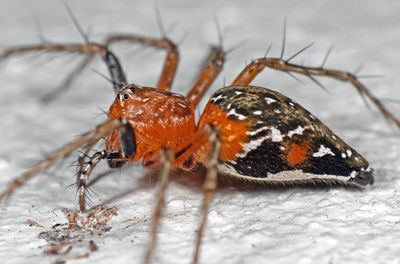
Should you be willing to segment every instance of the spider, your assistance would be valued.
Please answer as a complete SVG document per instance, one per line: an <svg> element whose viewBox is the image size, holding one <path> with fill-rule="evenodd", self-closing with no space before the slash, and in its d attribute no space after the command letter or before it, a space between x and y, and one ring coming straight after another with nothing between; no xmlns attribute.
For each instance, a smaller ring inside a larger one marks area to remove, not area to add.
<svg viewBox="0 0 400 264"><path fill-rule="evenodd" d="M7 49L0 58L4 59L12 55L35 51L82 53L87 57L66 80L64 87L69 85L72 81L90 62L96 55L100 55L108 68L116 97L108 112L108 120L55 152L11 183L0 196L0 202L28 180L57 161L63 159L79 148L83 148L83 154L78 158L79 167L76 182L77 182L80 210L85 211L86 184L92 171L101 160L107 160L110 168L120 168L128 162L141 162L145 168L159 168L159 183L150 239L144 263L150 263L156 243L157 230L162 214L164 194L170 170L176 168L191 170L200 162L207 168L204 186L204 199L202 207L202 215L192 263L198 263L201 242L206 222L208 209L217 187L217 173L243 180L259 183L300 184L321 182L327 184L336 183L346 185L363 186L374 183L373 170L365 159L312 114L286 96L269 89L250 85L251 81L265 68L303 74L314 80L314 76L327 76L343 81L351 82L361 94L369 98L380 110L387 117L400 127L400 123L360 81L351 73L318 67L310 67L294 64L290 62L300 51L287 59L283 59L283 49L280 58L262 57L251 62L230 85L215 92L209 100L197 124L194 117L194 109L223 67L226 54L220 45L212 48L197 81L185 96L170 91L176 71L179 59L178 47L166 37L156 39L132 35L117 35L108 37L103 44L87 41L83 44L63 45L47 44ZM118 41L126 41L164 49L167 53L162 72L155 88L127 83L125 75L117 57L108 47ZM105 150L91 153L95 144L105 136Z"/></svg>

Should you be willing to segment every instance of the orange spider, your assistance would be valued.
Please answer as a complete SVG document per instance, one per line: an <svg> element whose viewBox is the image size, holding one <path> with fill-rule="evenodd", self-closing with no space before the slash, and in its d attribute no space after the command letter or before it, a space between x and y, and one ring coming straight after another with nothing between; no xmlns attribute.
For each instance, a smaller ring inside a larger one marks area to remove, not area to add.
<svg viewBox="0 0 400 264"><path fill-rule="evenodd" d="M322 66L317 68L297 65L289 62L295 55L286 60L279 58L262 57L251 62L228 87L218 90L209 100L197 125L194 116L194 109L223 67L225 54L221 47L213 47L198 80L185 97L170 91L179 60L178 50L175 44L166 38L154 39L130 35L108 37L104 44L90 43L71 45L40 45L9 49L0 58L31 51L65 51L85 54L87 59L67 78L66 87L98 53L109 69L116 97L108 112L108 120L59 150L12 182L0 196L0 201L9 196L13 191L32 177L58 160L62 159L78 148L84 148L84 153L79 159L79 169L77 179L80 209L85 211L85 199L86 183L92 170L100 160L106 159L111 168L119 168L127 162L142 161L143 167L160 169L160 182L150 241L146 257L146 263L151 262L158 225L162 212L164 191L170 169L177 167L190 170L199 162L208 167L204 187L205 195L193 263L197 263L201 241L209 205L217 187L217 172L233 177L249 181L271 183L290 183L301 184L311 182L336 183L362 186L373 183L373 171L363 157L343 141L312 114L284 95L268 89L248 85L266 67L281 71L301 73L310 77L320 75L351 82L360 92L365 95L389 118L400 127L400 122L350 73L326 69ZM110 51L109 46L116 41L127 41L156 47L167 51L163 69L156 88L144 87L134 84L127 84L123 70L116 56ZM89 155L93 145L105 136L105 150Z"/></svg>

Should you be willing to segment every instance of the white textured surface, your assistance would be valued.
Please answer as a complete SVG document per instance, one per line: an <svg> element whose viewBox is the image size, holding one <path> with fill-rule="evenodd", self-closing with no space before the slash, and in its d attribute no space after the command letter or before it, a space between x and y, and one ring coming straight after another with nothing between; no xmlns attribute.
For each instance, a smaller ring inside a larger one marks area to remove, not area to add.
<svg viewBox="0 0 400 264"><path fill-rule="evenodd" d="M399 135L386 124L380 114L373 115L366 109L354 88L341 82L320 79L332 93L328 95L305 77L302 85L285 74L266 70L253 83L278 90L309 109L369 160L376 172L376 184L361 191L343 188L249 188L242 190L228 186L219 190L210 210L200 263L399 263L400 199L397 191L400 186L400 164ZM400 98L400 34L400 4L395 1L257 1L228 1L158 1L165 25L175 24L171 37L177 41L189 33L180 47L182 58L173 90L187 91L192 84L210 44L217 42L213 17L217 16L226 33L224 45L228 48L244 42L243 46L229 54L225 69L208 94L232 80L250 59L263 56L269 43L273 44L271 55L280 56L283 18L288 18L287 57L313 41L317 41L316 45L295 60L311 65L319 65L331 43L335 46L326 66L352 71L361 63L367 64L363 72L384 75L386 79L367 79L363 82L380 98ZM66 56L30 56L17 57L0 66L0 186L4 186L45 155L105 119L99 108L107 109L114 97L109 84L88 69L68 92L50 105L42 105L39 97L58 86L77 60ZM27 218L33 220L49 229L53 224L65 221L61 208L77 208L73 188L65 188L73 182L74 169L68 166L77 156L77 152L71 158L44 172L15 193L12 198L0 205L0 259L2 263L50 263L56 257L44 255L40 247L48 243L37 236L43 229L26 225ZM155 186L151 184L110 203L118 207L118 215L109 222L110 231L99 237L91 237L100 248L87 259L68 260L67 263L141 263L148 238L149 221L126 229L122 228L135 221L151 220ZM166 198L167 208L162 223L154 263L190 263L198 221L202 195L199 183L191 183L189 176L170 184ZM33 18L40 21L45 37L56 42L77 42L81 40L60 1L31 1L14 0L0 2L0 26L1 48L38 41ZM153 36L159 36L152 2L124 1L68 1L83 26L92 25L91 39L99 41L110 32L137 33ZM130 49L127 44L114 48L124 64L130 80L143 85L155 85L164 53L148 49ZM95 184L92 199L94 205L135 187L145 172L139 165L110 174ZM106 69L99 60L90 67L105 73ZM398 113L399 105L387 104L394 113ZM99 174L107 168L103 166L96 169L95 174ZM44 63L52 57L50 65Z"/></svg>

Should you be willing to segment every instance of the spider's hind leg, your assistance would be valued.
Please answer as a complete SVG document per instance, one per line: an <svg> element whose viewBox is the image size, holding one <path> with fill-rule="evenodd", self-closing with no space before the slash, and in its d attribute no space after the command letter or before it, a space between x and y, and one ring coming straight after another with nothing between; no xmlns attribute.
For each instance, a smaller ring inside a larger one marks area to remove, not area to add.
<svg viewBox="0 0 400 264"><path fill-rule="evenodd" d="M389 119L400 128L400 121L390 112L387 109L378 98L373 95L359 80L354 74L348 72L328 69L324 68L323 66L319 67L311 67L295 64L289 62L296 54L287 60L280 58L272 58L266 57L257 59L250 63L239 75L233 82L232 85L248 85L265 67L289 73L297 73L302 74L308 77L319 85L322 86L313 76L324 76L351 83L357 90L361 96L366 96L375 104L385 117Z"/></svg>

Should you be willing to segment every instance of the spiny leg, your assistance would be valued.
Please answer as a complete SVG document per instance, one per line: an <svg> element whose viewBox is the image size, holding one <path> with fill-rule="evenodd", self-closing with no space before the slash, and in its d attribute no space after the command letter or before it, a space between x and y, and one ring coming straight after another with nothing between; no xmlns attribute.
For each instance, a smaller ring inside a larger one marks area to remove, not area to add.
<svg viewBox="0 0 400 264"><path fill-rule="evenodd" d="M134 130L132 126L127 121L124 125L118 128L120 137L120 142L122 150L122 155L118 152L110 152L105 150L98 152L94 153L92 156L88 156L89 153L93 148L94 144L88 145L84 153L79 157L78 161L79 165L79 169L77 175L77 182L79 197L79 201L80 209L83 213L85 210L86 195L87 185L87 181L92 171L97 164L103 159L107 159L108 163L111 168L117 168L122 167L125 162L125 159L135 154L136 152L136 139ZM87 157L90 159L86 162L85 160Z"/></svg>
<svg viewBox="0 0 400 264"><path fill-rule="evenodd" d="M70 87L73 82L81 73L92 61L94 57L94 55L90 54L78 65L78 67L71 72L64 81L62 85L59 86L59 88L46 94L43 98L44 103L45 102L50 102L54 100L59 94L65 91Z"/></svg>
<svg viewBox="0 0 400 264"><path fill-rule="evenodd" d="M210 148L210 152L208 162L206 165L207 171L205 182L203 186L204 192L204 197L202 209L202 215L198 232L197 237L195 251L193 259L193 264L197 264L199 256L200 248L203 235L206 223L209 207L212 200L214 196L217 186L217 169L219 154L221 147L221 141L219 135L219 131L217 127L213 126L211 132L209 136Z"/></svg>
<svg viewBox="0 0 400 264"><path fill-rule="evenodd" d="M113 43L121 41L127 41L135 43L139 43L148 46L157 47L155 48L163 49L167 51L167 53L163 67L163 69L157 84L157 88L164 90L170 90L175 76L179 60L179 53L177 48L175 44L170 40L166 38L154 39L132 35L114 35L116 36L111 36L106 40L105 45L108 46Z"/></svg>
<svg viewBox="0 0 400 264"><path fill-rule="evenodd" d="M159 225L160 220L162 215L162 211L164 204L164 197L169 175L173 162L174 158L174 154L172 150L168 149L163 149L160 158L159 180L157 192L157 198L156 207L154 212L152 224L151 229L151 234L150 241L148 245L146 254L145 259L145 263L147 264L151 263L154 250L155 249L157 233Z"/></svg>
<svg viewBox="0 0 400 264"><path fill-rule="evenodd" d="M212 47L209 55L205 63L202 71L195 84L190 91L185 97L191 102L194 108L196 106L212 83L216 78L222 69L224 62L225 58L225 54L221 47Z"/></svg>
<svg viewBox="0 0 400 264"><path fill-rule="evenodd" d="M95 54L98 53L103 56L105 56L107 52L107 49L104 45L88 42L84 44L46 44L34 45L22 47L12 48L5 51L0 56L0 61L14 55L38 51L39 52L43 51L46 52L63 52L70 53L83 54L87 56L78 66L78 67L71 72L60 87L55 91L51 92L44 96L43 101L45 102L49 102L55 99L57 95L69 88L72 83L79 75L90 63L93 59Z"/></svg>
<svg viewBox="0 0 400 264"><path fill-rule="evenodd" d="M156 156L160 157L158 163L160 168L159 177L159 184L157 194L157 202L154 214L150 241L147 249L145 261L146 264L151 263L152 257L156 242L157 231L162 213L162 209L164 201L164 195L166 184L171 167L179 167L188 160L191 155L202 146L208 142L210 137L216 128L211 125L206 124L197 131L191 140L182 144L185 146L182 151L176 154L176 159L174 160L175 154L169 150L161 149L161 154ZM209 177L207 173L208 183L204 186L208 187L212 186L213 173L211 169ZM217 149L219 154L219 145ZM209 195L207 195L207 200L209 199ZM207 203L207 209L209 204ZM204 230L204 222L203 225L202 223Z"/></svg>
<svg viewBox="0 0 400 264"><path fill-rule="evenodd" d="M0 194L0 202L12 194L17 188L26 182L38 173L42 171L50 166L57 161L64 158L68 156L75 150L86 145L92 145L99 141L100 139L109 134L113 131L127 124L127 121L124 119L111 119L99 125L94 129L84 134L78 138L52 154L47 158L25 173L11 182L8 186L5 191Z"/></svg>
<svg viewBox="0 0 400 264"><path fill-rule="evenodd" d="M218 127L211 124L205 124L198 129L191 139L181 144L185 146L182 151L176 153L176 157L172 167L186 167L185 164L190 157L194 153L203 146L208 145L209 157L209 161L206 165L207 171L205 183L203 187L205 193L202 211L202 216L199 229L193 263L197 263L201 243L201 239L204 231L208 209L216 189L217 185L216 167L218 163L218 159L221 146Z"/></svg>
<svg viewBox="0 0 400 264"><path fill-rule="evenodd" d="M81 212L85 212L86 208L85 203L86 205L86 198L87 182L91 173L96 165L103 159L105 158L105 151L100 151L102 152L97 152L90 156L88 161L85 161L86 155L86 154L81 155L78 160L79 166L79 168L77 176L77 194L78 192L80 210Z"/></svg>
<svg viewBox="0 0 400 264"><path fill-rule="evenodd" d="M5 59L11 56L26 53L37 51L54 52L65 52L76 53L89 54L94 52L104 50L105 46L89 42L85 44L46 44L32 45L20 47L12 48L6 50L1 54L0 59Z"/></svg>
<svg viewBox="0 0 400 264"><path fill-rule="evenodd" d="M87 182L91 173L97 164L103 159L114 160L121 159L119 152L108 152L104 150L95 153L91 156L90 156L88 161L85 161L85 154L80 157L78 161L80 166L79 165L79 170L77 176L77 183L79 199L79 203L81 212L85 212Z"/></svg>
<svg viewBox="0 0 400 264"><path fill-rule="evenodd" d="M373 102L386 117L390 119L400 128L400 121L390 112L386 108L358 79L355 75L347 72L328 69L321 67L310 67L289 63L288 60L284 60L281 58L267 58L266 57L257 59L248 65L233 82L232 85L247 85L266 67L286 72L293 72L303 74L309 77L314 81L318 83L312 76L322 76L331 77L335 79L352 83L361 95L365 95ZM289 60L294 57L292 56Z"/></svg>
<svg viewBox="0 0 400 264"><path fill-rule="evenodd" d="M57 91L52 92L44 97L44 101L48 102L54 99L61 91L65 91L79 75L90 63L96 54L101 55L107 66L110 73L114 89L116 93L125 85L127 84L126 78L118 59L112 52L108 50L108 45L118 41L126 41L135 42L167 50L167 55L161 75L156 87L165 90L169 90L174 79L179 59L179 54L176 45L171 41L165 38L159 39L160 40L134 36L135 35L123 35L119 36L112 36L106 40L104 45L91 42L87 42L84 44L48 44L34 45L22 47L12 48L5 51L0 56L0 61L14 55L37 51L77 53L84 54L87 56L81 63L66 79Z"/></svg>

